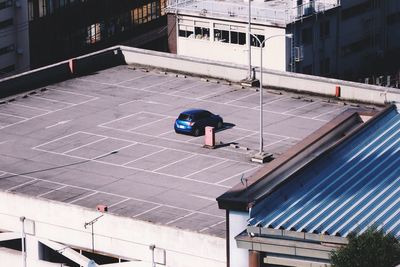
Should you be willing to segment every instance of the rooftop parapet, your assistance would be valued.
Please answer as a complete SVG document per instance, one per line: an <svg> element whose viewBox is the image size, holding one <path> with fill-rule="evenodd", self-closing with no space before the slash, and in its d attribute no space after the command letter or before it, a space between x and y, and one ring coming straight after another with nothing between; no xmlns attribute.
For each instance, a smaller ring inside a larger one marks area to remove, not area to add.
<svg viewBox="0 0 400 267"><path fill-rule="evenodd" d="M253 23L285 25L310 15L327 11L338 6L337 0L318 0L293 7L291 0L273 0L271 1L253 1L251 5L251 14ZM243 21L248 21L248 1L236 0L231 1L219 0L207 0L203 1L193 0L170 0L167 7L167 13L177 13L194 15L206 17L221 18L228 18L232 20Z"/></svg>

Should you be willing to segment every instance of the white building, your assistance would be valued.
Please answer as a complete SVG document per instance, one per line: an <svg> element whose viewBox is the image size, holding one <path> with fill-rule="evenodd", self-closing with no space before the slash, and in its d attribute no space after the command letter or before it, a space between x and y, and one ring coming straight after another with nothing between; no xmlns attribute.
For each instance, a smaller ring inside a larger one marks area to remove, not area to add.
<svg viewBox="0 0 400 267"><path fill-rule="evenodd" d="M267 68L364 82L399 87L399 53L400 41L398 28L400 21L400 2L395 0L385 1L359 0L339 1L297 1L283 0L263 1L253 0L251 4L251 32L259 37L261 41L275 35L294 34L292 39L278 37L267 41L263 53L263 65ZM248 1L211 1L177 1L169 5L169 42L170 52L183 55L247 65L249 61L247 40L249 9ZM252 37L251 62L253 66L259 66L260 50L256 40Z"/></svg>
<svg viewBox="0 0 400 267"><path fill-rule="evenodd" d="M297 1L289 0L255 1L251 2L251 37L248 36L249 1L214 1L178 1L170 5L168 9L169 15L168 21L169 29L169 43L170 51L177 54L239 64L248 64L249 58L248 38L250 38L251 48L251 63L255 66L260 66L260 41L265 42L262 61L265 68L284 71L294 70L296 48L294 47L291 39L283 37L291 32L291 25L297 21L316 13L321 13L338 6L337 0L323 1Z"/></svg>
<svg viewBox="0 0 400 267"><path fill-rule="evenodd" d="M27 1L21 0L1 0L0 3L0 77L28 70L30 66L29 43L29 29L28 14Z"/></svg>

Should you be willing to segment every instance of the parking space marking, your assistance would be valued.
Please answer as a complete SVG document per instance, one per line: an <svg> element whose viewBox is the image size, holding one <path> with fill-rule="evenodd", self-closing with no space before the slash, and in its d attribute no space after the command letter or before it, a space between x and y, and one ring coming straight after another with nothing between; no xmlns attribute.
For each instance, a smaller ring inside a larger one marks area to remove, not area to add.
<svg viewBox="0 0 400 267"><path fill-rule="evenodd" d="M163 206L162 204L157 203L158 205L152 208L142 212L131 217L134 218L140 216L154 210Z"/></svg>
<svg viewBox="0 0 400 267"><path fill-rule="evenodd" d="M176 222L187 217L195 214L195 212L190 212L192 213L189 213L183 216L177 218L166 223L166 225L168 225Z"/></svg>
<svg viewBox="0 0 400 267"><path fill-rule="evenodd" d="M114 84L114 85L118 85L123 83L132 81L143 78L150 76L151 75L144 75L140 76L130 79L120 82Z"/></svg>
<svg viewBox="0 0 400 267"><path fill-rule="evenodd" d="M86 198L94 195L101 192L97 191L90 190L86 188L83 188L86 190L91 191L93 192L87 195L85 195L79 198L73 200L69 202L66 203L72 204L78 201L82 200Z"/></svg>
<svg viewBox="0 0 400 267"><path fill-rule="evenodd" d="M201 99L185 96L178 96L185 99L194 100L222 105L226 105L230 106L235 107L252 110L259 110L259 107L250 108L248 107L239 105L223 103L216 101L207 100ZM142 88L135 88L127 86L108 84L110 83L105 83L88 80L90 82L91 82L104 85L114 86L129 89L148 92L150 93L164 95L169 95L171 94L160 92L156 92ZM270 110L264 110L264 112L268 112L273 114L277 114L292 117L306 119L310 120L314 120L323 122L327 122L327 120L319 119L313 119L312 117L302 116L290 114L283 114L280 112L278 112Z"/></svg>
<svg viewBox="0 0 400 267"><path fill-rule="evenodd" d="M15 186L16 187L23 186L21 185L31 183L35 181L40 181L47 182L60 185L65 185L65 186L83 190L88 191L93 193L84 196L78 199L76 199L70 202L66 202L71 204L76 202L77 201L84 199L97 193L101 193L107 195L114 196L122 198L127 198L128 200L132 200L144 202L156 205L159 207L163 206L177 209L189 212L193 212L201 214L208 215L213 217L224 218L223 216L219 216L211 214L204 212L192 210L184 208L182 208L171 205L160 203L155 202L144 199L135 198L103 191L99 191L84 187L71 185L63 183L58 182L48 181L44 179L34 177L26 175L6 172L6 173L10 174L11 177L20 176L27 178L32 180L25 183ZM138 216L140 215L135 215Z"/></svg>
<svg viewBox="0 0 400 267"><path fill-rule="evenodd" d="M59 190L65 188L69 186L66 185L61 185L60 187L49 191L41 194L36 197L43 197L43 196Z"/></svg>
<svg viewBox="0 0 400 267"><path fill-rule="evenodd" d="M197 155L193 154L191 155L190 155L184 158L182 158L171 163L167 164L163 166L153 170L153 172L157 172L162 169L175 164L194 157ZM185 178L184 176L183 178Z"/></svg>
<svg viewBox="0 0 400 267"><path fill-rule="evenodd" d="M308 106L320 103L321 102L317 102L318 101L314 102L308 103L307 104L300 106L284 112L281 114L288 114L288 113L296 110L301 109Z"/></svg>
<svg viewBox="0 0 400 267"><path fill-rule="evenodd" d="M44 146L53 142L59 141L60 140L74 135L80 133L80 131L79 131L63 136L60 137L47 142L41 144L31 148L35 150L47 151L48 150L39 149L39 147Z"/></svg>
<svg viewBox="0 0 400 267"><path fill-rule="evenodd" d="M335 109L324 113L316 116L312 118L314 118L315 119L319 117L321 117L327 115L331 113L333 113L339 110L344 109L344 107L340 107Z"/></svg>
<svg viewBox="0 0 400 267"><path fill-rule="evenodd" d="M149 101L137 99L135 100L133 100L119 104L118 106L122 106L136 102L141 102L149 104L161 105L168 106L172 106L172 105L164 103L153 101Z"/></svg>
<svg viewBox="0 0 400 267"><path fill-rule="evenodd" d="M199 173L204 171L210 169L227 162L229 161L227 158L226 160L219 162L215 164L211 165L208 167L202 169L193 173L189 174L183 177L186 178Z"/></svg>
<svg viewBox="0 0 400 267"><path fill-rule="evenodd" d="M62 154L67 154L78 149L88 146L92 144L94 144L100 141L106 140L107 138L105 137L103 138L102 138L98 140L93 141L80 146L74 148L63 152Z"/></svg>
<svg viewBox="0 0 400 267"><path fill-rule="evenodd" d="M167 134L175 132L173 131L175 130L170 130L168 131L157 135L157 137L162 137L162 136Z"/></svg>
<svg viewBox="0 0 400 267"><path fill-rule="evenodd" d="M29 118L28 118L16 115L6 113L0 112L0 115L3 115L9 117L13 117L24 120L25 121L31 119Z"/></svg>
<svg viewBox="0 0 400 267"><path fill-rule="evenodd" d="M136 161L143 159L150 156L154 155L163 151L167 150L167 148L163 148L158 151L153 152L146 155L138 158L134 160L132 160L121 165L124 166L125 166ZM129 167L128 165L127 167Z"/></svg>
<svg viewBox="0 0 400 267"><path fill-rule="evenodd" d="M168 93L168 95L175 96L176 96L176 93L184 92L190 89L201 86L200 82L199 84L195 84L187 87L185 87L182 89L173 91L173 92Z"/></svg>
<svg viewBox="0 0 400 267"><path fill-rule="evenodd" d="M65 104L71 106L75 105L74 104L74 103L63 101L53 99L40 96L34 95L32 97L45 100L47 101L51 101L60 103Z"/></svg>
<svg viewBox="0 0 400 267"><path fill-rule="evenodd" d="M260 93L256 92L236 99L226 102L225 103L225 104L229 104L243 99L253 96Z"/></svg>
<svg viewBox="0 0 400 267"><path fill-rule="evenodd" d="M114 203L108 206L108 208L111 208L117 205L121 204L130 200L129 198L126 198L116 203Z"/></svg>
<svg viewBox="0 0 400 267"><path fill-rule="evenodd" d="M12 187L6 190L6 192L10 192L20 187L22 187L29 184L34 182L38 180L39 179L33 178L32 177L28 179L33 179L31 180L18 185ZM21 175L19 176L25 177L25 175Z"/></svg>
<svg viewBox="0 0 400 267"><path fill-rule="evenodd" d="M147 90L147 89L161 85L170 82L170 81L175 79L175 77L170 77L172 78L168 79L165 81L150 85L151 86L143 87L142 90L153 92L151 90ZM162 75L161 77L163 77Z"/></svg>
<svg viewBox="0 0 400 267"><path fill-rule="evenodd" d="M17 103L12 102L12 103L9 104L13 105L23 107L25 108L37 110L47 112L51 112L51 110L49 110L41 108L30 106Z"/></svg>
<svg viewBox="0 0 400 267"><path fill-rule="evenodd" d="M128 130L128 131L132 131L137 129L143 127L159 122L163 120L169 119L174 117L170 116L161 115L166 117L156 120L155 120L151 122L138 126Z"/></svg>
<svg viewBox="0 0 400 267"><path fill-rule="evenodd" d="M219 181L214 184L220 184L229 180L239 175L240 174L237 174L233 175L229 177ZM250 172L254 171L255 169L259 168L259 166L255 166L255 167L249 169L242 172L243 174L247 172L247 173Z"/></svg>
<svg viewBox="0 0 400 267"><path fill-rule="evenodd" d="M214 227L221 224L226 222L226 220L223 220L219 222L212 225L208 227L206 227L200 230L199 232L202 232Z"/></svg>
<svg viewBox="0 0 400 267"><path fill-rule="evenodd" d="M283 138L285 139L275 141L275 142L270 143L266 145L264 145L264 148L267 147L274 145L278 143L283 142L291 138Z"/></svg>

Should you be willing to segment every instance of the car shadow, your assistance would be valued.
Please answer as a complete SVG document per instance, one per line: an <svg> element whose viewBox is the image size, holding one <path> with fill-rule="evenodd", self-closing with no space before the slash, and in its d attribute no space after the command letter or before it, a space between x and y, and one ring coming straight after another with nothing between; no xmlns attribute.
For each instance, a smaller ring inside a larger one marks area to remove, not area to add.
<svg viewBox="0 0 400 267"><path fill-rule="evenodd" d="M216 132L218 132L230 129L236 126L235 124L231 123L224 122L222 127L220 129L216 129L215 133Z"/></svg>

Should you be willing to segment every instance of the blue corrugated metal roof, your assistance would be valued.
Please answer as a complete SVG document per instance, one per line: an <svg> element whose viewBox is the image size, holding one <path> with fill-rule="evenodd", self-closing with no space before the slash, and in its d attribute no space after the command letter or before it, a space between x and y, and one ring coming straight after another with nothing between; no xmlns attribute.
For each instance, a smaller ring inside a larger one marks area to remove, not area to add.
<svg viewBox="0 0 400 267"><path fill-rule="evenodd" d="M260 202L256 204L251 213L250 225L270 228L312 233L335 235L346 237L352 231L364 232L369 226L374 225L400 237L400 114L394 109L367 126L364 130L353 136L296 173L283 185Z"/></svg>

